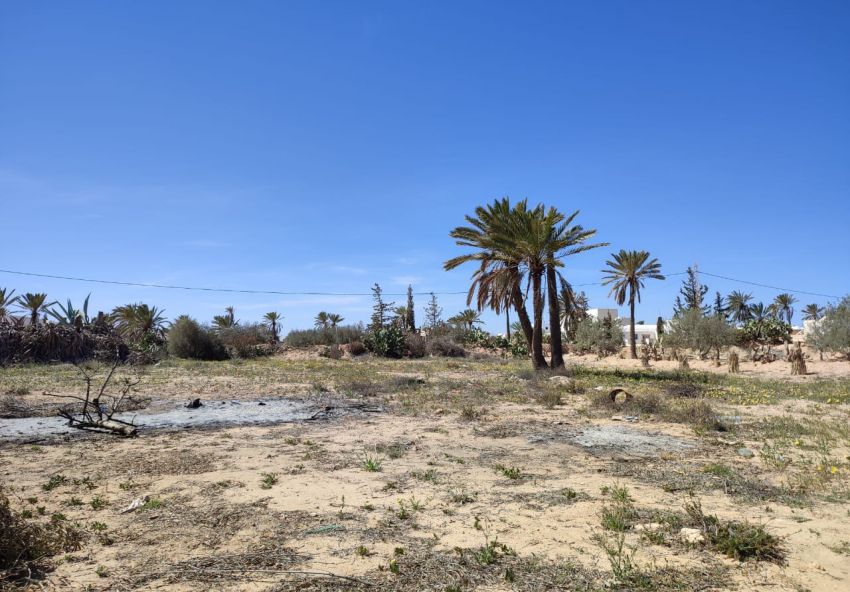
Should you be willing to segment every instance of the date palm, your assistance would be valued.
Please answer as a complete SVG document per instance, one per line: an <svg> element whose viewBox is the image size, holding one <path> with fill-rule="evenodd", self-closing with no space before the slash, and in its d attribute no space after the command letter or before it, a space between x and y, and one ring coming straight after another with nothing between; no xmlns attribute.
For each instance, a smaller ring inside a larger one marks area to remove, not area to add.
<svg viewBox="0 0 850 592"><path fill-rule="evenodd" d="M54 303L47 303L47 294L43 293L26 293L18 299L17 306L29 315L30 325L38 325L39 315L46 312Z"/></svg>
<svg viewBox="0 0 850 592"><path fill-rule="evenodd" d="M449 233L458 246L473 248L473 252L452 258L444 263L444 269L452 270L466 263L478 263L478 268L473 274L466 304L472 304L474 299L479 310L489 307L498 314L513 307L517 311L518 320L530 351L533 334L533 330L526 307L522 286L525 274L513 234L515 207L511 205L509 198L505 197L485 206L477 207L473 215L464 216L470 226L458 226Z"/></svg>
<svg viewBox="0 0 850 592"><path fill-rule="evenodd" d="M646 279L653 279L664 280L665 276L661 275L661 265L656 258L650 259L650 254L645 251L632 251L620 250L620 252L611 254L613 259L606 262L607 268L601 271L607 274L603 279L602 285L612 285L609 296L613 295L618 305L622 306L628 298L630 313L630 332L629 337L631 359L637 359L637 353L635 335L635 301L640 302L640 296Z"/></svg>
<svg viewBox="0 0 850 592"><path fill-rule="evenodd" d="M169 325L162 310L144 303L135 303L119 306L113 309L111 316L118 332L131 342L137 342L149 337L162 337Z"/></svg>
<svg viewBox="0 0 850 592"><path fill-rule="evenodd" d="M10 316L10 311L11 307L17 304L19 299L16 295L14 297L15 289L0 288L0 321L7 320Z"/></svg>
<svg viewBox="0 0 850 592"><path fill-rule="evenodd" d="M553 208L549 208L546 217L550 226L546 249L547 255L546 264L547 291L549 303L549 320L551 336L551 368L564 366L562 337L560 327L560 319L558 295L558 280L562 278L556 269L563 266L563 258L596 248L609 245L605 243L586 244L587 240L596 234L596 230L585 229L580 225L572 224L580 211L576 211L565 217Z"/></svg>
<svg viewBox="0 0 850 592"><path fill-rule="evenodd" d="M558 301L560 317L560 323L563 327L568 340L574 339L576 330L578 325L587 315L588 302L586 295L582 292L576 294L570 283L562 278L560 282L561 287L558 297Z"/></svg>
<svg viewBox="0 0 850 592"><path fill-rule="evenodd" d="M329 328L330 322L329 313L322 311L315 316L314 323L315 328L323 330Z"/></svg>
<svg viewBox="0 0 850 592"><path fill-rule="evenodd" d="M335 329L344 321L344 317L338 314L334 313L328 313L327 318L331 329Z"/></svg>
<svg viewBox="0 0 850 592"><path fill-rule="evenodd" d="M798 300L792 295L788 293L782 293L776 296L772 305L776 312L777 316L780 320L784 319L790 326L794 314L794 310L793 306Z"/></svg>
<svg viewBox="0 0 850 592"><path fill-rule="evenodd" d="M473 329L474 325L478 324L482 324L480 312L473 309L467 309L448 319L450 323L455 324L469 330Z"/></svg>
<svg viewBox="0 0 850 592"><path fill-rule="evenodd" d="M815 303L812 303L805 306L802 312L805 320L811 320L816 321L820 319L824 314L825 309Z"/></svg>
<svg viewBox="0 0 850 592"><path fill-rule="evenodd" d="M750 303L753 297L752 294L744 293L736 290L730 293L727 298L726 307L730 320L737 324L743 323L751 318L752 314Z"/></svg>
<svg viewBox="0 0 850 592"><path fill-rule="evenodd" d="M279 341L279 324L283 317L278 313L273 311L265 314L263 318L265 323L269 328L272 334L272 338L275 343Z"/></svg>

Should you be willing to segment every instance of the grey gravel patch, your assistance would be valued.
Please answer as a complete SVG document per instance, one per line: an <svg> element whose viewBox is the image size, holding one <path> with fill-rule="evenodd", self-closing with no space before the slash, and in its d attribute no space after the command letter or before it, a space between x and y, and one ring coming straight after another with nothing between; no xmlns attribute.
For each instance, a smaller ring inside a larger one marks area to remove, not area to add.
<svg viewBox="0 0 850 592"><path fill-rule="evenodd" d="M583 430L573 441L592 452L601 452L610 451L623 453L633 456L653 456L661 452L672 452L683 453L695 449L695 444L678 438L662 434L649 432L624 425L608 425L593 427Z"/></svg>

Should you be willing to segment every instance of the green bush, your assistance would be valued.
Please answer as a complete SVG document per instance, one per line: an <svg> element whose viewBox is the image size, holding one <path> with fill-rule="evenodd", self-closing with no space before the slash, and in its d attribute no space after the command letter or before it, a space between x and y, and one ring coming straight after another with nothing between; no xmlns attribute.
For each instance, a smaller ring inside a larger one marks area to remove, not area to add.
<svg viewBox="0 0 850 592"><path fill-rule="evenodd" d="M838 305L828 307L824 317L816 323L811 335L807 339L811 345L821 352L826 351L850 355L850 296L846 296Z"/></svg>
<svg viewBox="0 0 850 592"><path fill-rule="evenodd" d="M376 328L365 337L364 344L367 349L376 355L383 357L396 358L400 358L405 352L405 337L403 331L395 325Z"/></svg>
<svg viewBox="0 0 850 592"><path fill-rule="evenodd" d="M291 330L283 341L287 346L296 348L317 346L321 345L344 344L352 343L358 341L363 341L364 336L364 332L362 324L355 325L347 325L334 328L321 328L301 330Z"/></svg>
<svg viewBox="0 0 850 592"><path fill-rule="evenodd" d="M588 317L579 323L576 330L575 347L578 352L583 353L593 352L601 357L618 353L622 350L624 342L623 329L618 323L608 319L601 321Z"/></svg>
<svg viewBox="0 0 850 592"><path fill-rule="evenodd" d="M227 352L218 335L207 327L201 326L196 320L184 315L177 318L167 333L169 353L175 357L204 360L223 360L228 358Z"/></svg>
<svg viewBox="0 0 850 592"><path fill-rule="evenodd" d="M700 310L694 309L684 312L672 322L670 329L663 337L663 346L675 349L689 349L698 353L701 358L713 351L718 360L721 349L736 343L736 331L723 316L703 316Z"/></svg>

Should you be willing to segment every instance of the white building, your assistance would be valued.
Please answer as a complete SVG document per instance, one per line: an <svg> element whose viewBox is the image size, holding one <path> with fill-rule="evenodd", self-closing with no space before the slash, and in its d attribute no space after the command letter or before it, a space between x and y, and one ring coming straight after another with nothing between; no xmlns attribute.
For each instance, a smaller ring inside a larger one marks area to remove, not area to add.
<svg viewBox="0 0 850 592"><path fill-rule="evenodd" d="M617 309L609 308L592 308L587 311L588 316L597 321L601 321L609 318L617 322L623 327L624 341L624 345L628 345L629 333L629 319L619 317L619 313ZM656 322L651 324L635 324L635 337L637 345L646 344L651 344L658 341L658 334ZM669 321L665 321L665 332Z"/></svg>

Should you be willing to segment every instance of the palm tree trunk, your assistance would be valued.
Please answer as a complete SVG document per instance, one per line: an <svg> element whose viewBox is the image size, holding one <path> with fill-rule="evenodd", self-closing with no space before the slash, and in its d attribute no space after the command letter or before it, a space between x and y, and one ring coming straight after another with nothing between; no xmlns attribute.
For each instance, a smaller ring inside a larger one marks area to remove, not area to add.
<svg viewBox="0 0 850 592"><path fill-rule="evenodd" d="M551 346L551 368L553 369L564 366L563 353L563 347L561 335L560 316L559 304L557 296L556 273L553 266L549 265L546 267L549 313L550 334Z"/></svg>
<svg viewBox="0 0 850 592"><path fill-rule="evenodd" d="M512 299L521 326L526 339L526 344L530 352L532 348L533 329L526 309L519 284L512 286Z"/></svg>
<svg viewBox="0 0 850 592"><path fill-rule="evenodd" d="M633 360L637 358L636 344L635 333L635 310L634 293L632 292L630 296L630 336L629 336L631 357Z"/></svg>
<svg viewBox="0 0 850 592"><path fill-rule="evenodd" d="M530 271L532 278L533 306L534 321L532 339L532 354L533 364L535 368L546 368L547 364L543 352L543 329L542 325L544 304L544 300L542 292L542 281L543 269L534 269Z"/></svg>
<svg viewBox="0 0 850 592"><path fill-rule="evenodd" d="M510 322L509 307L505 307L506 323L506 334L508 342L510 342L511 336Z"/></svg>

